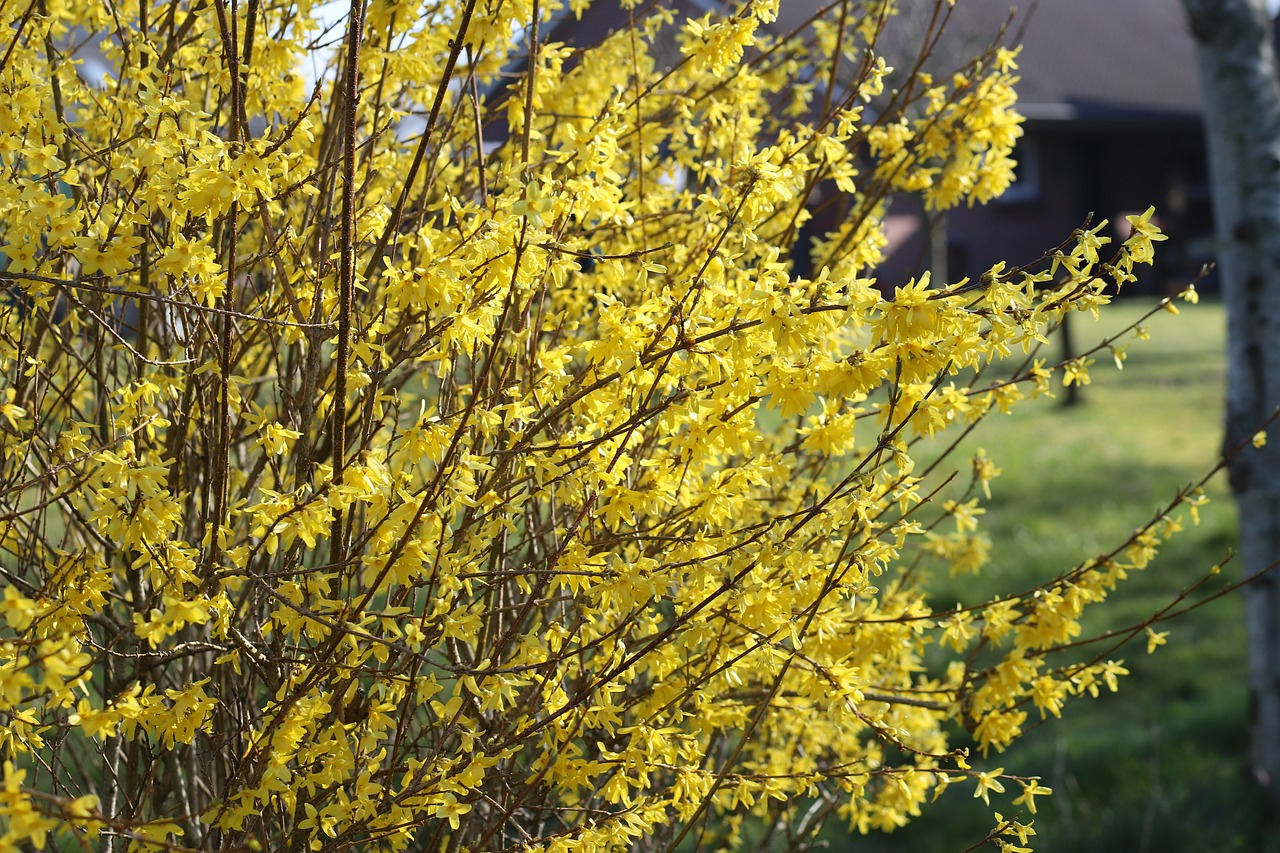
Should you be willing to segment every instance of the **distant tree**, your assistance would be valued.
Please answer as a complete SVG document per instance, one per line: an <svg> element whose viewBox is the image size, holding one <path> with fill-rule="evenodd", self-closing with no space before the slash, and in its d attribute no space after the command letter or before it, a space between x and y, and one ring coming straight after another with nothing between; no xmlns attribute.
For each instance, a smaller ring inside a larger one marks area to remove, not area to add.
<svg viewBox="0 0 1280 853"><path fill-rule="evenodd" d="M1202 83L1220 276L1228 318L1228 384L1225 446L1230 450L1249 449L1230 455L1230 479L1239 512L1241 565L1247 575L1265 570L1280 560L1280 439L1249 448L1250 440L1272 417L1280 403L1280 87L1272 28L1263 0L1184 0L1197 51ZM1280 794L1280 575L1271 571L1248 584L1244 591L1248 621L1252 728L1251 763L1256 778Z"/></svg>
<svg viewBox="0 0 1280 853"><path fill-rule="evenodd" d="M1085 645L1080 616L1148 562L1198 494L1190 487L1113 551L971 608L931 608L921 580L925 565L979 572L991 544L978 532L979 500L998 470L984 454L956 465L942 452L983 418L1049 389L1053 370L1033 353L1069 312L1095 309L1149 261L1159 233L1142 214L1123 245L1106 247L1103 226L1074 234L1033 268L995 267L977 281L876 282L889 193L918 193L936 210L994 199L1013 179L1015 51L997 45L943 75L889 68L876 51L894 4L838 0L794 33L770 32L778 0L684 21L666 7L614 9L612 34L582 50L547 41L547 31L588 4L508 0L356 0L343 10L305 0L33 0L0 5L0 227L6 261L0 322L0 849L366 851L802 849L832 815L865 832L900 827L950 784L1001 802L990 840L1023 851L1041 784L992 760L1035 717L1057 716L1067 701L1113 688L1125 668L1109 655L1130 636L1158 645L1157 613L1097 646ZM817 184L832 180L851 214L815 241L813 276L795 276L784 261ZM74 65L81 45L98 45L109 74L90 85ZM673 38L683 58L666 68L652 57ZM951 4L937 3L929 32L944 26ZM1082 380L1087 359L1062 368Z"/></svg>

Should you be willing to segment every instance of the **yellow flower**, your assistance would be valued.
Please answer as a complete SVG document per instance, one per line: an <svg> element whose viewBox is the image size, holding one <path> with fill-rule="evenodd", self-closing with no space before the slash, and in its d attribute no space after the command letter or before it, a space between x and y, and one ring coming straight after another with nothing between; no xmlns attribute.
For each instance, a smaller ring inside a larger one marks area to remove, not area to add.
<svg viewBox="0 0 1280 853"><path fill-rule="evenodd" d="M26 597L15 586L5 586L3 601L0 601L0 613L11 628L18 632L25 631L38 613L36 602Z"/></svg>
<svg viewBox="0 0 1280 853"><path fill-rule="evenodd" d="M1131 228L1130 236L1125 240L1124 246L1132 263L1151 263L1154 258L1153 242L1166 240L1167 236L1162 233L1159 228L1150 221L1155 212L1154 207L1150 207L1141 214L1125 216Z"/></svg>
<svg viewBox="0 0 1280 853"><path fill-rule="evenodd" d="M65 168L66 164L58 155L60 150L53 144L47 144L38 148L33 147L26 152L29 161L36 171L46 173L56 173Z"/></svg>
<svg viewBox="0 0 1280 853"><path fill-rule="evenodd" d="M981 798L985 804L989 804L989 792L1003 793L1005 789L999 778L1004 772L1004 768L1002 767L986 772L978 772L975 777L977 784L974 794L975 798Z"/></svg>
<svg viewBox="0 0 1280 853"><path fill-rule="evenodd" d="M471 811L471 804L460 802L454 794L446 792L442 795L440 803L432 807L432 814L446 817L452 829L457 830L460 825L460 817Z"/></svg>
<svg viewBox="0 0 1280 853"><path fill-rule="evenodd" d="M524 217L532 226L540 228L545 224L543 217L554 209L554 200L542 195L541 185L535 180L531 180L525 185L523 198L511 204L509 209L513 215Z"/></svg>
<svg viewBox="0 0 1280 853"><path fill-rule="evenodd" d="M1021 782L1023 793L1012 802L1016 805L1025 805L1031 814L1036 814L1037 808L1035 801L1035 796L1047 796L1053 793L1052 789L1039 784L1037 779Z"/></svg>
<svg viewBox="0 0 1280 853"><path fill-rule="evenodd" d="M27 409L15 404L16 392L14 388L7 388L4 395L5 401L0 407L0 413L14 430L20 429L22 424L28 413Z"/></svg>

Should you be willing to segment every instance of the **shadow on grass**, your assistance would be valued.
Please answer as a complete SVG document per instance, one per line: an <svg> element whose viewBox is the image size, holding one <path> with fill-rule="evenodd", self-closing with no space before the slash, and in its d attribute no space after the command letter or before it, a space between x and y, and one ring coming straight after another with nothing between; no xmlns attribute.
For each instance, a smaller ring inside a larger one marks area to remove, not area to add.
<svg viewBox="0 0 1280 853"><path fill-rule="evenodd" d="M1022 814L1022 821L1035 820L1034 850L1038 853L1219 853L1223 851L1280 851L1280 841L1265 794L1250 783L1243 772L1245 695L1243 687L1220 691L1209 701L1148 707L1137 717L1125 711L1118 720L1112 716L1125 700L1095 702L1087 713L1082 702L1069 709L1062 721L1037 729L1003 755L975 760L975 766L1004 766L1027 772L1038 771L1055 794L1039 801L1038 815ZM890 835L857 836L832 825L825 835L830 850L872 853L957 853L982 838L994 822L992 811L1011 817L1020 809L1011 802L1016 792L992 797L990 810L970 797L968 785L955 785L917 821Z"/></svg>

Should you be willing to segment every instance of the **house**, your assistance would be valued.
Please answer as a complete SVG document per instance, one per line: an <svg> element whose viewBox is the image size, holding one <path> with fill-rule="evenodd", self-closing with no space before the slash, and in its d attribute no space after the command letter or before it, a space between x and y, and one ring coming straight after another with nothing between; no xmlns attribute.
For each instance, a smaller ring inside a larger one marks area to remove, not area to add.
<svg viewBox="0 0 1280 853"><path fill-rule="evenodd" d="M1123 237L1124 215L1155 205L1159 224L1172 238L1161 246L1156 267L1126 292L1161 292L1183 288L1210 257L1212 223L1197 71L1193 44L1179 0L1040 0L1015 18L1011 30L1023 46L1019 59L1019 109L1026 118L1025 134L1017 147L1018 179L1005 196L989 205L949 211L938 226L945 229L946 256L941 258L942 234L930 232L928 217L905 201L894 206L889 221L890 257L881 272L881 280L907 277L926 267L945 267L948 281L980 274L998 260L1025 264L1060 243L1092 213L1094 223L1108 218L1113 239ZM953 44L995 32L1009 16L1010 0L964 0L955 6Z"/></svg>
<svg viewBox="0 0 1280 853"><path fill-rule="evenodd" d="M1200 115L1201 103L1193 45L1179 0L962 0L956 4L935 58L935 70L951 72L988 45L1010 18L1011 5L1017 6L1008 41L1024 45L1019 60L1019 109L1026 117L1025 134L1017 150L1018 180L1002 199L989 205L952 210L941 218L926 216L915 199L899 199L888 217L888 258L877 274L887 290L927 268L941 281L979 275L998 260L1027 264L1061 243L1093 213L1093 222L1109 219L1113 238L1123 237L1124 215L1155 205L1159 223L1171 237L1157 258L1159 266L1127 291L1181 289L1208 259L1212 225ZM588 45L627 21L615 0L598 0L580 21L564 12L544 31L552 40ZM900 0L901 16L892 26L904 53L916 49L912 33L923 33L935 0ZM775 32L789 32L831 4L828 0L782 0ZM716 0L664 0L682 15L696 15L722 8ZM803 248L796 247L798 270L807 266ZM672 41L666 61L675 62L680 56ZM893 60L893 43L884 45Z"/></svg>

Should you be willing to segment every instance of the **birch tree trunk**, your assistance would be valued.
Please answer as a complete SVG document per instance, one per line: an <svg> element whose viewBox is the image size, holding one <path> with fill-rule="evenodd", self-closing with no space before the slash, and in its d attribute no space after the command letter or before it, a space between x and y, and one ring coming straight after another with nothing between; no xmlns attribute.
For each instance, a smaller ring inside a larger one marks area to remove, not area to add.
<svg viewBox="0 0 1280 853"><path fill-rule="evenodd" d="M1246 442L1280 403L1280 86L1271 29L1262 0L1183 0L1197 52L1205 105L1204 114L1216 225L1218 262L1228 317L1228 382L1225 443L1229 449ZM1250 651L1251 731L1251 769L1256 779L1280 795L1280 575L1272 571L1244 588ZM1229 468L1232 489L1239 509L1240 562L1245 573L1254 573L1280 559L1280 433L1267 446L1238 453Z"/></svg>

